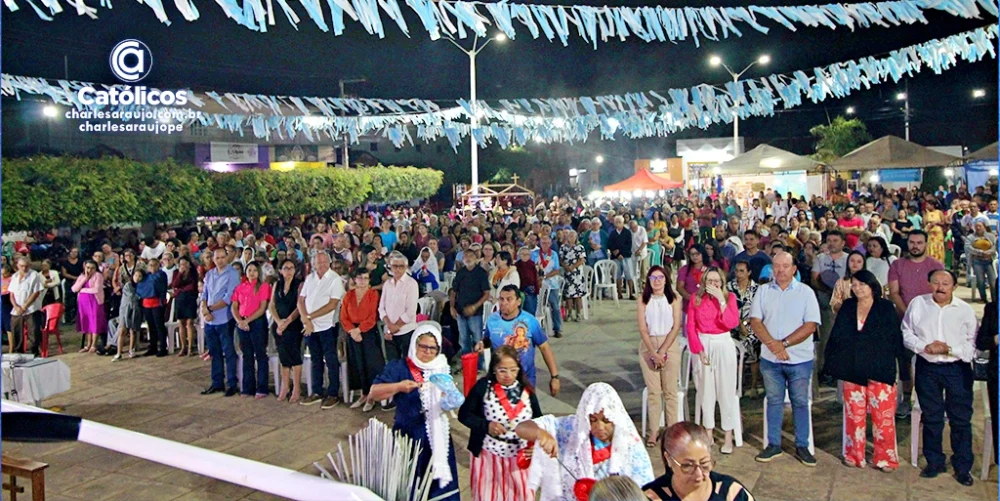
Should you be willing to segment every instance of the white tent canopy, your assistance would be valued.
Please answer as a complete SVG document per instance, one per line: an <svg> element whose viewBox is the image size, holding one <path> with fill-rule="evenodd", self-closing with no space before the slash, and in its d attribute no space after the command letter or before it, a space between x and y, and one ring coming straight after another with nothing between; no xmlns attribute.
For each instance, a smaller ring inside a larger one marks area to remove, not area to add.
<svg viewBox="0 0 1000 501"><path fill-rule="evenodd" d="M721 175L769 174L770 173L800 171L811 171L824 164L810 158L792 153L766 144L762 144L745 153L718 165Z"/></svg>

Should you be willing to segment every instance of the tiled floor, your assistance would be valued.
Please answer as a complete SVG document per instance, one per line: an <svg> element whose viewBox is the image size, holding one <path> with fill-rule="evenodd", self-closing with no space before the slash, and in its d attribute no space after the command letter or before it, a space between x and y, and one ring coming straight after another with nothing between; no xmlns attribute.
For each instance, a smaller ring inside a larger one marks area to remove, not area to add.
<svg viewBox="0 0 1000 501"><path fill-rule="evenodd" d="M342 405L332 410L279 403L273 398L261 400L198 395L208 381L209 365L197 358L143 358L112 363L109 358L72 353L60 357L72 368L72 391L43 402L46 407L60 406L65 412L103 423L314 474L313 461L322 461L347 435L360 429L371 415L390 423L393 414L377 411L366 415ZM918 470L904 463L896 473L849 469L839 464L841 411L830 390L822 391L813 410L818 467L806 468L787 455L767 465L752 461L761 445L761 398L742 400L746 445L729 456L718 455L720 471L737 476L760 500L875 501L997 500L997 472L995 466L988 482L979 481L984 411L977 391L974 420L976 458L974 487L962 487L947 474L933 480L918 479ZM21 444L4 442L3 453L51 464L47 476L47 500L103 501L107 500L190 501L268 500L274 496L84 444ZM627 301L619 308L609 301L597 304L590 322L565 324L565 338L552 340L564 384L558 400L545 393L540 398L544 412L570 414L587 384L604 380L617 388L638 425L642 382L636 359L638 335L634 326L635 304ZM468 456L463 450L468 438L467 429L455 421L451 429L458 456L463 499L468 499ZM909 460L910 423L900 421L898 428L900 456ZM539 355L539 386L547 387L547 375ZM786 449L791 445L792 426L786 418ZM68 347L78 343L78 336L67 336ZM661 472L660 459L653 457L654 467Z"/></svg>

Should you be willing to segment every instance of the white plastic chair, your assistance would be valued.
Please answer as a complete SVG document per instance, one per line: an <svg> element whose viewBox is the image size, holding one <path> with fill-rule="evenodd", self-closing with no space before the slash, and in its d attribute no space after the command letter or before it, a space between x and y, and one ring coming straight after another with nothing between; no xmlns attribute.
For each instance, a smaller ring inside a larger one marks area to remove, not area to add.
<svg viewBox="0 0 1000 501"><path fill-rule="evenodd" d="M918 464L919 455L918 457L921 435L921 425L922 411L919 405L919 401L914 391L913 393L911 411L911 465L916 468ZM912 357L911 364L912 373L915 375L915 370L916 360L919 355Z"/></svg>
<svg viewBox="0 0 1000 501"><path fill-rule="evenodd" d="M196 329L198 348L199 354L203 354L206 352L205 337L205 320L200 314L198 321L196 324Z"/></svg>
<svg viewBox="0 0 1000 501"><path fill-rule="evenodd" d="M594 288L595 299L599 300L603 300L602 294L604 290L610 289L613 298L617 306L619 306L619 300L616 281L617 265L615 261L606 259L595 263Z"/></svg>
<svg viewBox="0 0 1000 501"><path fill-rule="evenodd" d="M809 429L808 442L808 449L811 454L815 455L814 434L813 430L812 411L813 400L812 387L812 383L809 384L808 407L808 412L809 420L808 425ZM767 408L768 400L765 393L763 404L764 409L763 426L763 445L765 449L769 446L767 429L768 430ZM784 405L788 408L791 404L787 388L784 395Z"/></svg>
<svg viewBox="0 0 1000 501"><path fill-rule="evenodd" d="M594 269L587 265L582 266L584 282L586 288L584 296L581 298L582 302L583 316L584 320L589 320L590 310L590 297L593 292Z"/></svg>
<svg viewBox="0 0 1000 501"><path fill-rule="evenodd" d="M432 297L426 296L418 300L418 312L427 315L432 321L439 321L439 316L437 301Z"/></svg>
<svg viewBox="0 0 1000 501"><path fill-rule="evenodd" d="M180 344L179 333L180 329L179 328L180 323L176 318L176 305L177 301L170 301L170 306L165 327L167 333L166 340L168 352L174 352L176 346Z"/></svg>
<svg viewBox="0 0 1000 501"><path fill-rule="evenodd" d="M737 424L733 432L736 447L742 447L743 443L742 432L742 416L740 404L740 399L742 396L744 364L746 353L745 347L739 342L734 342L737 351L738 361L738 367L736 393L736 404ZM694 367L695 359L699 360L698 364L700 365L700 358L689 355L689 364L693 370L697 370L696 385L696 399L694 413L695 417L694 422L702 425L702 396L700 387L704 386L701 379L702 375L701 367Z"/></svg>
<svg viewBox="0 0 1000 501"><path fill-rule="evenodd" d="M987 384L983 381L979 381L974 385L979 386L984 412L984 433L983 446L981 458L982 467L981 474L981 479L986 481L988 477L993 458L993 447L995 447L994 440L991 416L991 409L989 401L989 393Z"/></svg>

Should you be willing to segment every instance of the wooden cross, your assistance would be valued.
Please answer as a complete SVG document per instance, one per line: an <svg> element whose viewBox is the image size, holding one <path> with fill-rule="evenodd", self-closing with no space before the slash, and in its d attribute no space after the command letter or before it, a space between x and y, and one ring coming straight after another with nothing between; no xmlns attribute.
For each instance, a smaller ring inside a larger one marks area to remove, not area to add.
<svg viewBox="0 0 1000 501"><path fill-rule="evenodd" d="M513 174L515 175L512 175L512 179L514 184L517 185L519 177L517 174Z"/></svg>

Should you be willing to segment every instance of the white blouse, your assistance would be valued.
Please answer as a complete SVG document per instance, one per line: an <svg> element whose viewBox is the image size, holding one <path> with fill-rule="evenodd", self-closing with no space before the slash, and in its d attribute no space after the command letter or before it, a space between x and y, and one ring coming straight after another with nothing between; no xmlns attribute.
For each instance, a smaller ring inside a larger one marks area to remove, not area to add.
<svg viewBox="0 0 1000 501"><path fill-rule="evenodd" d="M645 317L648 331L650 336L664 336L668 335L674 325L673 310L665 295L658 296L653 295L646 306ZM675 301L680 299L675 297Z"/></svg>

